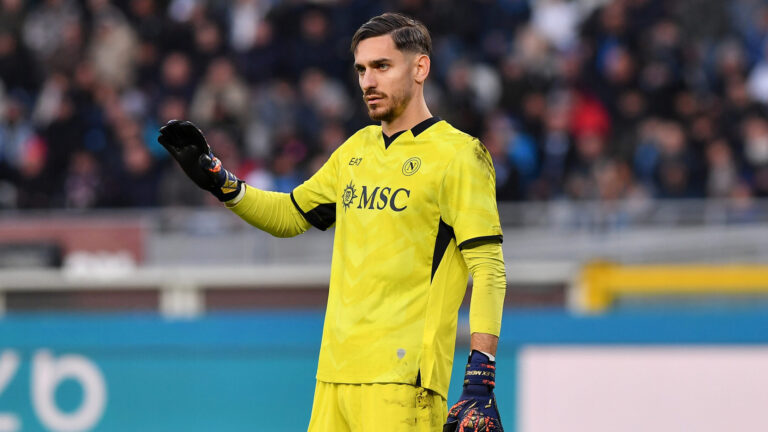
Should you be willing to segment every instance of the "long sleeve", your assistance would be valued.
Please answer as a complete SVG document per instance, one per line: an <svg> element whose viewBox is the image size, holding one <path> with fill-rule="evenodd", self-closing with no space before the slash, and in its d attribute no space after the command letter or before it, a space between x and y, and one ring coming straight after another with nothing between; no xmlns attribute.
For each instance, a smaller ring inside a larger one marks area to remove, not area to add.
<svg viewBox="0 0 768 432"><path fill-rule="evenodd" d="M463 249L462 254L473 278L473 284L470 308L470 333L485 333L498 336L500 331L504 299L506 291L506 274L501 243L494 241L492 242L481 242L475 247L470 246Z"/></svg>
<svg viewBox="0 0 768 432"><path fill-rule="evenodd" d="M277 237L293 237L306 231L311 225L299 211L293 203L290 194L265 191L246 185L244 195L232 205L226 204L229 209L250 224L264 231Z"/></svg>

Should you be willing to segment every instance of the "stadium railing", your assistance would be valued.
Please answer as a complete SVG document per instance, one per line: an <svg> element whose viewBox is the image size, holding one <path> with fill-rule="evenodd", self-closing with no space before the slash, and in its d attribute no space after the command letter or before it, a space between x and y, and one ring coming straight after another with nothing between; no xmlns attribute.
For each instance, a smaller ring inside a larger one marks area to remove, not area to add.
<svg viewBox="0 0 768 432"><path fill-rule="evenodd" d="M213 266L199 267L189 266L138 268L115 268L107 270L69 269L0 269L0 314L6 311L5 296L11 292L23 292L29 294L79 292L108 290L113 292L128 291L145 291L158 293L158 311L169 317L193 317L204 313L206 309L205 296L211 292L234 289L254 291L265 290L286 292L292 290L326 290L330 274L330 266L322 264L298 265L269 264L248 266ZM566 263L512 263L507 266L507 277L509 285L540 285L565 284L576 269Z"/></svg>
<svg viewBox="0 0 768 432"><path fill-rule="evenodd" d="M12 310L15 304L46 303L37 300L62 293L133 293L167 316L194 316L202 313L225 294L236 294L226 301L238 307L243 292L270 292L291 302L310 292L321 293L328 287L333 234L312 230L295 239L276 239L253 228L221 208L203 209L166 208L153 210L97 211L0 211L0 245L13 254L4 262L0 253L0 311ZM598 259L622 265L688 265L692 267L669 271L687 274L692 284L726 279L747 280L752 272L762 278L759 263L768 262L768 225L761 220L768 211L768 202L695 201L578 203L565 202L500 204L508 284L508 305L525 304L526 298L546 292L549 304L568 304L581 311L600 311L612 304L612 299L639 287L614 288L604 283L606 266L586 265ZM634 277L642 270L630 267L612 267L611 278ZM743 266L715 275L715 266L731 263ZM53 267L28 265L36 260L51 260ZM643 276L644 280L667 279L671 272L658 276ZM39 249L18 247L28 242L38 242ZM313 294L317 305L322 304L322 294Z"/></svg>

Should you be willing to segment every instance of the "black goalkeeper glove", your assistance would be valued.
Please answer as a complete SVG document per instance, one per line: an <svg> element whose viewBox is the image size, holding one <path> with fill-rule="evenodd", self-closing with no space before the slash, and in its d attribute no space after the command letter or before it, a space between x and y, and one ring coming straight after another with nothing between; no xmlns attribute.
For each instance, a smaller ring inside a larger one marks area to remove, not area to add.
<svg viewBox="0 0 768 432"><path fill-rule="evenodd" d="M495 385L495 362L490 360L486 355L474 349L470 355L466 369L463 391L458 401L449 411L447 421L443 428L443 432L503 432L499 414L493 389Z"/></svg>
<svg viewBox="0 0 768 432"><path fill-rule="evenodd" d="M160 135L157 140L171 155L178 163L187 175L191 179L201 188L210 192L221 201L228 201L234 198L240 193L243 182L234 175L222 167L220 162L213 154L202 132L192 123L188 121L171 120L167 124L160 128Z"/></svg>

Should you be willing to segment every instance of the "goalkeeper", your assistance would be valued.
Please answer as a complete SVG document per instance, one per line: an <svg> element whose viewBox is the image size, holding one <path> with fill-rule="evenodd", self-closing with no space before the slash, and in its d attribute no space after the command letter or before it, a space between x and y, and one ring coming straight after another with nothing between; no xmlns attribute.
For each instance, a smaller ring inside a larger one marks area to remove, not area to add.
<svg viewBox="0 0 768 432"><path fill-rule="evenodd" d="M490 157L483 144L430 113L422 91L430 70L431 39L426 28L419 22L400 14L387 13L367 21L353 36L351 49L363 99L371 119L381 123L359 130L340 146L314 176L288 194L262 191L247 185L221 166L198 129L189 122L173 120L162 128L159 140L196 184L212 193L233 212L256 227L279 237L296 236L313 226L323 231L335 225L331 278L309 432L380 431L502 431L493 390L495 383L495 360L506 282L501 244L502 237L495 197L495 174ZM448 412L446 402L454 352L458 310L471 272L474 282L470 311L471 347L463 394Z"/></svg>

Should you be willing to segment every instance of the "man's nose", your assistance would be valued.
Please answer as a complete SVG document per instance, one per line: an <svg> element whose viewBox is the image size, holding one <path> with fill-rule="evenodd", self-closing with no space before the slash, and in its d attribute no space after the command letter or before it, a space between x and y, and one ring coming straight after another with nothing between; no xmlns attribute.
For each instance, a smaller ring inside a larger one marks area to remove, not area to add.
<svg viewBox="0 0 768 432"><path fill-rule="evenodd" d="M370 71L366 71L362 74L361 81L361 88L365 91L372 88L375 88L377 83L376 82L374 74Z"/></svg>

